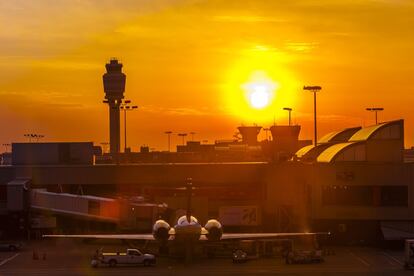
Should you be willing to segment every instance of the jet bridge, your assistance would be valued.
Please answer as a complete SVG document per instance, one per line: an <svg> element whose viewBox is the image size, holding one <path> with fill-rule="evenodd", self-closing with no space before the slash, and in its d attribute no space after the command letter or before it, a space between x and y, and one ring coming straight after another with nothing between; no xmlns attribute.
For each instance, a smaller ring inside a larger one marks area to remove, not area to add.
<svg viewBox="0 0 414 276"><path fill-rule="evenodd" d="M44 189L33 189L31 192L31 199L30 203L31 209L51 212L57 214L71 215L93 220L105 221L118 223L120 219L120 203L115 199L85 195L80 195L65 193L57 193L49 192Z"/></svg>

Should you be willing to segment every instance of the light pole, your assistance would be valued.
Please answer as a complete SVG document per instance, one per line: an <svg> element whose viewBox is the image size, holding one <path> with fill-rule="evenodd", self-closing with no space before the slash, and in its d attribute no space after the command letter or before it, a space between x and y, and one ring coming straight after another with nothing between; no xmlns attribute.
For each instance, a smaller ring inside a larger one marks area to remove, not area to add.
<svg viewBox="0 0 414 276"><path fill-rule="evenodd" d="M170 131L165 131L164 134L167 134L168 138L168 152L170 152L171 138L171 134L174 132Z"/></svg>
<svg viewBox="0 0 414 276"><path fill-rule="evenodd" d="M24 134L24 137L28 138L29 142L31 142L31 134Z"/></svg>
<svg viewBox="0 0 414 276"><path fill-rule="evenodd" d="M371 112L375 112L375 123L377 126L378 122L378 113L379 111L383 111L384 109L385 108L377 107L374 107L370 108L366 108L366 110Z"/></svg>
<svg viewBox="0 0 414 276"><path fill-rule="evenodd" d="M193 132L190 132L191 137L191 141L194 141L194 135L197 133Z"/></svg>
<svg viewBox="0 0 414 276"><path fill-rule="evenodd" d="M282 109L289 112L287 113L289 114L288 117L289 119L288 120L289 124L287 125L291 126L291 114L292 108L286 107Z"/></svg>
<svg viewBox="0 0 414 276"><path fill-rule="evenodd" d="M3 145L5 148L5 152L8 152L8 148L12 145L9 143L3 143Z"/></svg>
<svg viewBox="0 0 414 276"><path fill-rule="evenodd" d="M37 143L39 140L40 139L45 137L45 136L40 134L28 133L29 134L24 134L24 137L28 138L30 143L31 141L32 143L32 138L35 138Z"/></svg>
<svg viewBox="0 0 414 276"><path fill-rule="evenodd" d="M185 138L187 135L187 133L179 133L178 136L182 137L182 144L185 145Z"/></svg>
<svg viewBox="0 0 414 276"><path fill-rule="evenodd" d="M120 105L120 110L121 108L124 112L124 153L128 152L127 151L127 111L131 111L138 108L138 106L134 106L128 105L132 102L129 100L124 100Z"/></svg>
<svg viewBox="0 0 414 276"><path fill-rule="evenodd" d="M316 96L317 92L318 92L323 88L320 86L305 86L304 85L303 90L311 91L314 95L314 144L316 147L317 143L317 117L316 100Z"/></svg>
<svg viewBox="0 0 414 276"><path fill-rule="evenodd" d="M38 135L40 134L36 135L35 134L36 140L36 142L39 142L39 139L44 138L44 135Z"/></svg>

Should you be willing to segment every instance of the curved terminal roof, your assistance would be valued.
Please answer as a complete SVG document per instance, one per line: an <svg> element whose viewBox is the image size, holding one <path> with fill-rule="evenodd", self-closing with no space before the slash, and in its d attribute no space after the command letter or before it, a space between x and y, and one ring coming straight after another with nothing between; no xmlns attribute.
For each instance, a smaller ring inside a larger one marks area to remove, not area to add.
<svg viewBox="0 0 414 276"><path fill-rule="evenodd" d="M318 140L318 143L322 143L339 142L344 142L348 141L348 139L358 131L362 128L360 127L355 127L353 128L347 128L343 130L331 132L327 134Z"/></svg>
<svg viewBox="0 0 414 276"><path fill-rule="evenodd" d="M317 143L327 143L339 133L339 131L333 131L335 132L331 132L325 135L317 141L319 142Z"/></svg>
<svg viewBox="0 0 414 276"><path fill-rule="evenodd" d="M335 144L329 147L322 152L317 158L317 162L324 162L328 163L340 159L340 161L365 161L365 144L358 142L346 142L342 143Z"/></svg>
<svg viewBox="0 0 414 276"><path fill-rule="evenodd" d="M296 157L300 159L301 158L314 148L316 147L313 145L308 145L304 147L303 147L300 149L295 153Z"/></svg>
<svg viewBox="0 0 414 276"><path fill-rule="evenodd" d="M309 162L311 162L315 161L318 155L331 145L330 143L323 143L321 144L316 145L318 146L310 145L306 146L298 150L295 155L296 155L297 160Z"/></svg>
<svg viewBox="0 0 414 276"><path fill-rule="evenodd" d="M402 125L403 121L404 120L398 120L396 121L386 122L371 126L363 128L356 132L349 140L350 141L365 141L370 139L378 135L379 133L379 139L396 139L401 138L400 136L401 131L400 126ZM384 132L382 133L379 132Z"/></svg>

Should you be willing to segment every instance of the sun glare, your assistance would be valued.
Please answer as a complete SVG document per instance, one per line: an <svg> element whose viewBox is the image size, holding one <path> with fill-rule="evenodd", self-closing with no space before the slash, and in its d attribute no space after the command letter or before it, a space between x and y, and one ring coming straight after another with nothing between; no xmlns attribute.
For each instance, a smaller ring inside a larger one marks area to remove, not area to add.
<svg viewBox="0 0 414 276"><path fill-rule="evenodd" d="M247 93L247 97L250 105L254 108L258 109L262 109L266 107L270 104L273 97L275 87L276 86L269 83L252 83L245 86L245 89Z"/></svg>
<svg viewBox="0 0 414 276"><path fill-rule="evenodd" d="M273 122L276 112L286 106L294 106L296 99L295 91L298 89L296 81L288 69L284 67L284 62L287 57L273 48L264 45L260 45L248 50L241 50L239 58L229 68L228 73L223 82L223 102L229 112L235 117L240 119L245 123L269 123Z"/></svg>
<svg viewBox="0 0 414 276"><path fill-rule="evenodd" d="M250 95L250 104L255 108L259 108L257 109L263 108L269 104L269 92L267 89L267 87L260 85L253 87L253 91L254 90Z"/></svg>

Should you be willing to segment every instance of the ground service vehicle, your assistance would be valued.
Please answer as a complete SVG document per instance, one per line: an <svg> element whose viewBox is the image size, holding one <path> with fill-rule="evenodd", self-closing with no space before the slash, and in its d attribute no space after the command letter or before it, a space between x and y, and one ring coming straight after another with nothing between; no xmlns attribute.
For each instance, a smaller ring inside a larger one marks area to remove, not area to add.
<svg viewBox="0 0 414 276"><path fill-rule="evenodd" d="M0 251L16 251L21 249L22 245L20 242L17 242L4 241L0 242Z"/></svg>
<svg viewBox="0 0 414 276"><path fill-rule="evenodd" d="M155 256L151 254L145 254L141 253L138 249L127 249L126 253L122 253L118 252L114 253L101 253L98 257L93 259L91 263L92 267L96 267L102 264L108 265L112 267L119 265L138 265L143 264L141 265L147 266L154 265L156 261Z"/></svg>
<svg viewBox="0 0 414 276"><path fill-rule="evenodd" d="M405 259L405 263L404 265L406 269L410 269L410 270L414 269L414 240L412 239L407 239L409 240L405 240L405 253L404 251Z"/></svg>
<svg viewBox="0 0 414 276"><path fill-rule="evenodd" d="M239 250L235 250L232 255L233 256L232 261L233 259L233 263L243 263L247 262L248 258L247 253L242 250L238 249Z"/></svg>
<svg viewBox="0 0 414 276"><path fill-rule="evenodd" d="M322 254L322 250L293 250L288 253L286 257L286 263L289 264L296 264L315 263L319 263L324 261Z"/></svg>

